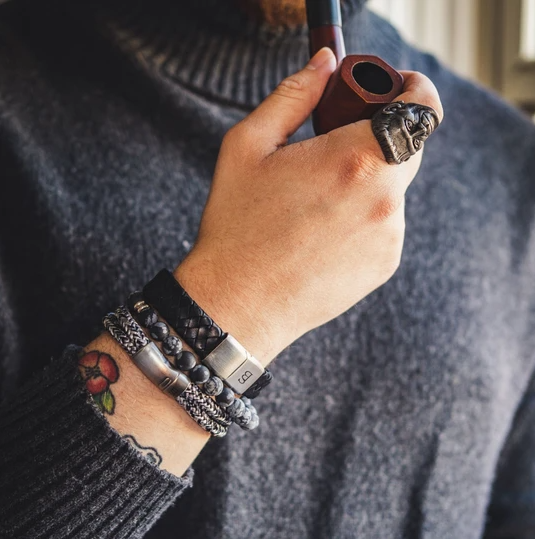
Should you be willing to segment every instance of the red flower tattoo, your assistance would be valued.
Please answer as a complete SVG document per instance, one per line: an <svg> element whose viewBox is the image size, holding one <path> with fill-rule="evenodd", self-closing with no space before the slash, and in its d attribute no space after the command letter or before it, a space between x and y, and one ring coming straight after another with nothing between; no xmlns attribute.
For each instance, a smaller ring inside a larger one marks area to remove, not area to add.
<svg viewBox="0 0 535 539"><path fill-rule="evenodd" d="M88 352L81 357L78 363L82 377L85 382L86 387L103 413L113 414L115 407L115 400L109 386L119 379L119 371L115 360L108 354L96 350Z"/></svg>

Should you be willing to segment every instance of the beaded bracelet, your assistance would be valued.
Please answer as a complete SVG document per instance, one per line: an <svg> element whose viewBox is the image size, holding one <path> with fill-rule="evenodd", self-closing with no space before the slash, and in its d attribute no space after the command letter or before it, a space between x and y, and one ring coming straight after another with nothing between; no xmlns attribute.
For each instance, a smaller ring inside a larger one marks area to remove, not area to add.
<svg viewBox="0 0 535 539"><path fill-rule="evenodd" d="M103 322L104 326L118 343L131 357L133 361L151 381L157 385L165 392L171 395L203 429L209 432L216 437L225 436L230 423L229 419L221 413L221 409L210 399L204 396L196 386L183 374L174 370L152 341L147 338L143 331L131 316L127 309L120 307L114 313L110 313L104 317Z"/></svg>
<svg viewBox="0 0 535 539"><path fill-rule="evenodd" d="M259 417L256 409L247 397L237 398L232 390L224 385L222 380L213 374L207 366L198 364L193 353L184 350L180 339L170 334L170 330L167 324L159 319L155 310L144 301L139 292L134 292L129 297L127 303L133 311L133 315L141 325L147 328L152 338L161 342L161 349L164 354L173 358L173 362L180 371L187 372L192 382L201 386L203 392L207 395L215 398L217 403L227 412L228 416L244 430L253 430L259 426Z"/></svg>

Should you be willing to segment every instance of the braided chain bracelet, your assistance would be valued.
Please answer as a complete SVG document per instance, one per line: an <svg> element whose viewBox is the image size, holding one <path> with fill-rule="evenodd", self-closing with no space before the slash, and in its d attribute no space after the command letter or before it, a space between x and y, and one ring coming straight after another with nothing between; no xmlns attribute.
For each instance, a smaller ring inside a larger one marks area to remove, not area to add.
<svg viewBox="0 0 535 539"><path fill-rule="evenodd" d="M174 380L166 377L162 383L153 376L154 372L147 373L135 359L154 344L146 336L125 307L119 307L115 313L110 313L103 318L103 325L110 334L152 381L165 391L171 394L199 426L216 437L222 437L227 433L227 429L231 422L229 418L222 414L221 409L209 398L204 396L196 386L192 384L186 376L173 370L163 355L161 355L161 362L159 370L170 371L176 376ZM167 390L179 376L186 380L186 384L181 379L182 385L177 393ZM157 353L162 354L156 347ZM162 375L159 371L156 375Z"/></svg>
<svg viewBox="0 0 535 539"><path fill-rule="evenodd" d="M203 395L199 388L195 384L190 384L178 398L191 400L204 412L210 417L225 427L231 426L232 421L228 414L223 410L211 399ZM120 324L128 335L132 335L132 338L141 348L150 342L141 328L125 306L121 306L116 309L115 314Z"/></svg>

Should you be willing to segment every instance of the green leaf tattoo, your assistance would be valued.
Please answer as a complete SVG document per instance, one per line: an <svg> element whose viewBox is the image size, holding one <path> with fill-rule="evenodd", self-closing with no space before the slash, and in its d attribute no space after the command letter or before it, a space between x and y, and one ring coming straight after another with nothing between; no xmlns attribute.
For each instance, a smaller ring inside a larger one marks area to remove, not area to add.
<svg viewBox="0 0 535 539"><path fill-rule="evenodd" d="M115 383L119 377L119 370L115 361L109 354L94 350L86 353L79 359L78 364L82 377L85 382L86 388L92 396L96 404L103 413L113 415L115 410L115 399L110 389L110 385Z"/></svg>
<svg viewBox="0 0 535 539"><path fill-rule="evenodd" d="M111 415L114 413L115 405L115 400L110 390L108 390L103 393L102 392L101 403L101 409L105 412Z"/></svg>

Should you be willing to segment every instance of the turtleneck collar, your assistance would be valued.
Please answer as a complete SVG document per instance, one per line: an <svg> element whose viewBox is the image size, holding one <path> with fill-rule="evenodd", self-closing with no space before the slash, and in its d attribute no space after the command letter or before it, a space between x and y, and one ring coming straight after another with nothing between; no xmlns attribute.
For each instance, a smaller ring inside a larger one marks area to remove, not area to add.
<svg viewBox="0 0 535 539"><path fill-rule="evenodd" d="M103 15L106 26L123 50L131 54L148 69L172 82L180 84L208 96L246 108L253 108L273 90L278 82L304 65L308 58L308 38L306 25L292 27L272 26L252 20L228 0L195 0L188 2L177 0L140 0L132 1L115 0L107 3ZM377 31L376 20L364 6L367 0L342 0L343 27L348 53L370 53L385 48L380 45L391 44L398 39L389 27Z"/></svg>
<svg viewBox="0 0 535 539"><path fill-rule="evenodd" d="M245 36L266 37L289 35L304 29L303 26L295 26L291 27L286 25L273 26L253 19L232 0L133 0L129 2L122 0L110 0L105 3L117 11L149 18L153 15L167 17L176 20L180 18L194 19L219 32L228 32ZM368 0L341 0L341 8L343 20L346 21L362 10Z"/></svg>

